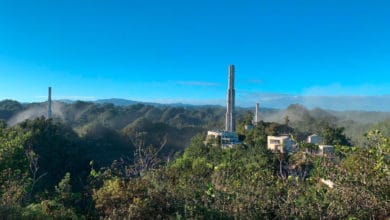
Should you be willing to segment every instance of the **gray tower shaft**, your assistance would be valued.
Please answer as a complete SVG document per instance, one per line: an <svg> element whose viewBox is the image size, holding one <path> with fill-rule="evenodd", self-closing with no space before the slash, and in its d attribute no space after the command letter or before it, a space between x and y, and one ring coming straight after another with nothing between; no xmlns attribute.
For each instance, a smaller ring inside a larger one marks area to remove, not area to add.
<svg viewBox="0 0 390 220"><path fill-rule="evenodd" d="M259 103L256 103L256 109L255 114L254 123L256 123L260 122L260 108Z"/></svg>
<svg viewBox="0 0 390 220"><path fill-rule="evenodd" d="M227 101L226 120L226 125L225 130L230 132L234 132L235 130L235 98L234 79L235 69L234 65L229 65L228 87L227 96Z"/></svg>
<svg viewBox="0 0 390 220"><path fill-rule="evenodd" d="M48 111L47 118L50 119L52 118L52 99L51 97L52 93L52 89L50 86L48 89Z"/></svg>

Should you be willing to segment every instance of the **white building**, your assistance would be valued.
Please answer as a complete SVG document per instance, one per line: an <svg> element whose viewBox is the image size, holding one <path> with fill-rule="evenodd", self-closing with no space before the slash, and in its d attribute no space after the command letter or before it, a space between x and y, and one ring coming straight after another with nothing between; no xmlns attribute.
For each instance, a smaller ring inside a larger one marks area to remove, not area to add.
<svg viewBox="0 0 390 220"><path fill-rule="evenodd" d="M232 147L235 145L240 143L238 136L235 132L226 131L222 130L216 130L214 131L208 131L207 137L207 141L209 142L213 142L211 141L214 140L214 144L220 144L222 148L231 147Z"/></svg>
<svg viewBox="0 0 390 220"><path fill-rule="evenodd" d="M293 142L289 136L285 135L281 136L267 136L267 148L273 151L278 151L282 153L289 153L293 151L294 150L294 146Z"/></svg>
<svg viewBox="0 0 390 220"><path fill-rule="evenodd" d="M322 137L316 134L311 134L313 135L308 136L307 141L307 143L315 144L317 145L322 143L323 141Z"/></svg>
<svg viewBox="0 0 390 220"><path fill-rule="evenodd" d="M246 130L250 131L254 129L254 126L251 124L247 124L249 125L245 125L244 128Z"/></svg>
<svg viewBox="0 0 390 220"><path fill-rule="evenodd" d="M321 155L328 155L333 153L334 151L334 146L330 145L318 145L319 149L318 147L318 154Z"/></svg>

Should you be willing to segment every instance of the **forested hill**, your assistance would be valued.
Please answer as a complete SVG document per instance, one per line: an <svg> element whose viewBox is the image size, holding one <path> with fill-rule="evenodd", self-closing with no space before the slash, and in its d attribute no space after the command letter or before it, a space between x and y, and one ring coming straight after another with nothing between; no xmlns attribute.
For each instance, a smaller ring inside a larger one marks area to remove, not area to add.
<svg viewBox="0 0 390 220"><path fill-rule="evenodd" d="M111 104L109 102L119 103L115 99L111 100L101 100L100 103L78 101L74 102L53 102L54 120L61 122L72 128L81 136L85 135L88 131L97 126L123 133L143 130L151 128L158 124L159 128L150 133L154 138L157 131L161 135L165 134L170 135L169 144L174 150L181 149L187 145L191 137L199 133L212 129L224 127L225 108L217 106L196 106L158 105L154 103L144 104L133 102L128 102L117 105ZM286 109L282 110L261 108L261 120L269 122L285 123L287 118L290 126L305 133L318 132L320 122L326 122L337 127L344 127L344 132L353 142L358 144L364 141L363 136L367 131L377 128L386 128L390 122L390 112L354 111L333 111L316 108L309 110L300 105L291 105ZM8 125L12 126L25 120L45 116L47 111L47 103L31 103L23 104L10 100L0 101L0 119L4 120ZM254 109L244 108L237 108L237 117L239 122L248 117L248 111L253 113Z"/></svg>
<svg viewBox="0 0 390 220"><path fill-rule="evenodd" d="M247 109L238 109L237 129L242 143L231 149L226 149L204 142L207 129L223 128L225 109L220 107L178 107L142 105L118 106L85 102L66 103L54 102L54 119L47 120L44 116L46 112L46 103L23 104L8 100L0 103L0 219L211 219L282 219L291 218L314 219L366 218L384 219L389 217L390 203L388 199L390 184L389 161L390 156L389 119L374 123L376 118L371 118L370 122L341 117L342 113L325 111L320 109L308 110L299 105L292 105L285 110L263 109L261 113L264 120L252 130L245 130L243 126L251 122L253 114ZM280 154L269 151L266 146L267 135L276 135L290 132L301 144L294 154ZM335 145L335 152L329 156L322 157L312 153L317 149L313 146L302 142L311 133L319 133L327 144ZM344 135L355 127L361 134L352 139ZM372 116L376 113L363 112L355 116ZM377 118L385 119L387 113L379 113ZM265 122L271 119L278 122ZM343 129L342 124L350 126Z"/></svg>
<svg viewBox="0 0 390 220"><path fill-rule="evenodd" d="M214 108L208 107L190 108L137 104L126 106L118 106L111 104L98 104L91 102L76 101L71 103L53 102L53 121L58 122L72 129L79 137L91 139L95 142L108 141L104 138L113 135L123 137L128 143L132 143L141 133L146 146L151 145L158 146L164 143L164 148L161 153L166 157L172 157L176 152L181 151L188 145L191 138L200 133L205 133L208 129L223 128L224 117L225 113L223 108ZM2 119L10 126L14 126L28 119L32 120L47 115L47 103L36 103L22 104L15 101L5 100L0 103L0 119ZM110 165L109 159L117 159L120 157L119 152L111 154L112 149L107 147L106 157L110 158L104 161L103 165ZM125 151L121 153L127 156ZM118 143L110 143L115 145Z"/></svg>

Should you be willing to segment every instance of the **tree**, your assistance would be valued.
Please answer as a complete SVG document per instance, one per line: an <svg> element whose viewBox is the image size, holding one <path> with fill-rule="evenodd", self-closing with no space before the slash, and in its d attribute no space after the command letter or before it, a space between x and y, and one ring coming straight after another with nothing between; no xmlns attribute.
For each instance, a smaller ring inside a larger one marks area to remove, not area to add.
<svg viewBox="0 0 390 220"><path fill-rule="evenodd" d="M349 146L351 145L348 138L344 135L344 128L342 127L333 127L331 126L327 123L325 123L322 128L321 135L322 138L323 136L323 140L324 144L331 145L340 145Z"/></svg>
<svg viewBox="0 0 390 220"><path fill-rule="evenodd" d="M30 197L31 199L34 193L35 186L39 181L42 177L43 177L48 173L43 173L39 175L38 176L39 166L38 161L39 157L32 149L30 146L29 148L25 150L25 154L28 161L29 166L29 170L31 178L31 186L30 193Z"/></svg>
<svg viewBox="0 0 390 220"><path fill-rule="evenodd" d="M367 134L368 144L366 147L356 147L341 161L339 166L337 166L336 184L335 189L330 192L327 198L333 202L329 207L329 215L341 218L351 217L360 218L383 218L389 216L390 204L388 197L390 194L390 170L389 172L390 145L389 138L384 138L379 131L372 131Z"/></svg>
<svg viewBox="0 0 390 220"><path fill-rule="evenodd" d="M0 216L11 217L16 214L28 199L28 192L30 187L30 183L28 169L28 162L26 156L25 158L23 143L29 138L29 134L19 135L14 129L8 128L10 129L0 129Z"/></svg>
<svg viewBox="0 0 390 220"><path fill-rule="evenodd" d="M80 195L72 192L72 187L70 182L71 178L69 171L64 177L58 184L55 188L55 193L52 198L44 199L35 203L30 204L22 210L22 214L23 218L44 219L52 218L59 219L78 219L78 216L75 210L76 202L80 199Z"/></svg>
<svg viewBox="0 0 390 220"><path fill-rule="evenodd" d="M0 129L5 129L7 127L7 123L2 119L0 119Z"/></svg>
<svg viewBox="0 0 390 220"><path fill-rule="evenodd" d="M41 117L37 119L23 122L13 128L15 130L20 134L29 134L29 137L23 141L24 148L23 151L32 152L35 156L30 158L33 163L39 157L39 169L35 172L36 177L42 176L39 181L34 185L35 191L45 191L43 190L53 191L55 185L62 179L66 172L70 172L74 174L85 175L85 172L88 168L88 162L82 159L82 152L83 148L79 137L71 128L63 124Z"/></svg>

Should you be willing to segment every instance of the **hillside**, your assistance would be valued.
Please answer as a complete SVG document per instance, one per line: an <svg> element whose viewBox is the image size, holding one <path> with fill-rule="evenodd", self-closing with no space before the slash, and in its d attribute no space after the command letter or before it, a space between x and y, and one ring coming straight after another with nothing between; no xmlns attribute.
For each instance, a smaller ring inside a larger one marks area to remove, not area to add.
<svg viewBox="0 0 390 220"><path fill-rule="evenodd" d="M0 122L0 217L7 219L168 219L287 219L292 218L313 219L345 219L350 218L365 219L369 218L386 219L389 215L390 204L388 200L390 177L389 169L390 145L388 133L389 122L376 123L376 127L385 131L374 130L367 133L364 143L352 146L342 129L331 124L332 120L339 121L337 117L318 109L310 111L298 105L290 106L286 111L273 113L288 116L283 123L261 122L252 130L242 129L252 115L246 110L240 110L238 130L243 142L233 148L224 149L204 142L204 129L220 125L224 111L220 108L202 108L190 109L169 107L159 108L139 104L125 107L77 102L62 106L63 114L49 121L42 117L25 121L9 127ZM296 151L290 154L272 152L266 148L267 135L290 133L301 142L312 129L316 129L325 138L325 142L336 146L332 154L322 156L311 153L314 149L313 145L301 143ZM42 107L35 104L23 106L25 111ZM220 122L211 117L222 117Z"/></svg>
<svg viewBox="0 0 390 220"><path fill-rule="evenodd" d="M73 128L80 135L84 135L88 127L98 124L108 128L119 132L123 132L133 126L135 121L143 118L153 123L161 123L167 126L163 132L168 133L172 133L171 138L175 139L175 143L168 144L175 150L181 149L188 144L191 137L199 133L205 132L210 129L223 128L224 124L225 108L218 106L185 106L153 104L141 104L137 102L118 99L100 100L101 104L79 101L69 103L59 102L54 102L53 109L55 120L62 122ZM289 125L305 133L316 133L321 122L326 122L338 127L344 127L346 135L351 139L353 143L359 144L364 141L361 137L372 128L377 127L376 123L381 123L382 127L386 125L386 121L390 121L390 112L360 111L334 111L316 108L311 110L307 109L300 105L290 105L287 109L283 110L261 108L261 120L269 122L285 123L286 115L289 121ZM31 119L46 115L46 103L36 103L22 104L15 101L8 100L0 101L0 119L4 120L11 126L23 121L27 119ZM243 120L250 111L255 111L251 108L237 108L237 114L238 120Z"/></svg>

